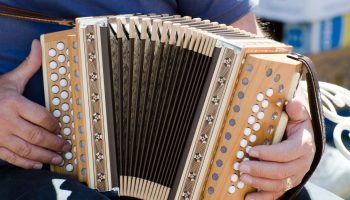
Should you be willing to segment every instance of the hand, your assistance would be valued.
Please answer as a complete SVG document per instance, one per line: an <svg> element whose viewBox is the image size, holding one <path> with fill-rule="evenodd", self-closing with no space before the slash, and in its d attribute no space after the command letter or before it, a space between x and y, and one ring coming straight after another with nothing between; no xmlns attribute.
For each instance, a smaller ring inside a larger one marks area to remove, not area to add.
<svg viewBox="0 0 350 200"><path fill-rule="evenodd" d="M289 117L289 121L286 129L287 139L278 144L270 145L262 145L253 147L248 154L252 157L259 159L259 161L248 161L242 162L239 169L242 173L241 180L246 184L258 189L258 192L251 193L246 196L245 200L254 200L252 199L267 200L276 199L283 195L287 187L287 179L289 178L293 186L300 184L304 176L309 170L315 154L315 146L313 136L313 131L311 121L308 112L299 100L293 100L287 105L286 110Z"/></svg>
<svg viewBox="0 0 350 200"><path fill-rule="evenodd" d="M65 152L70 150L70 146L65 140L58 137L55 133L59 132L59 126L57 121L45 108L30 101L22 96L25 86L29 80L41 66L41 50L39 40L34 40L32 44L32 48L28 58L24 61L14 70L0 77L0 159L4 160L14 165L28 169L42 169L43 163L58 164L62 163L62 157L54 152Z"/></svg>

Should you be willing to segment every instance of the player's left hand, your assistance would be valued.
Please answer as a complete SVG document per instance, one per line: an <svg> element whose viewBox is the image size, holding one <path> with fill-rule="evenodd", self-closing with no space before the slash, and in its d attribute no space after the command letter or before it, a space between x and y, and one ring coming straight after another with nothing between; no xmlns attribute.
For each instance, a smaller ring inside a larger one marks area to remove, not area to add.
<svg viewBox="0 0 350 200"><path fill-rule="evenodd" d="M241 163L239 170L243 173L241 179L244 183L253 187L258 188L258 192L251 193L246 196L245 200L267 200L276 199L284 194L287 190L300 184L304 176L309 170L315 154L315 146L311 121L308 112L301 102L297 100L293 100L285 107L289 118L288 124L286 129L287 139L278 144L270 145L262 145L253 147L249 153L250 156L258 159L257 161L246 161Z"/></svg>

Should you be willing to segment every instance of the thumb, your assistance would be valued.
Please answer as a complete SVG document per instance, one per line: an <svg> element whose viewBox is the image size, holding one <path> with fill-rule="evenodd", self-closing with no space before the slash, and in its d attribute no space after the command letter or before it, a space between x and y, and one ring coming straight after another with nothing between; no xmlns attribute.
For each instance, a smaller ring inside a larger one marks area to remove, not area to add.
<svg viewBox="0 0 350 200"><path fill-rule="evenodd" d="M26 85L29 80L38 70L41 66L41 49L40 42L36 39L32 42L30 54L29 55L17 68L7 74L7 78L8 78L17 84L17 88L18 92L22 93Z"/></svg>
<svg viewBox="0 0 350 200"><path fill-rule="evenodd" d="M309 114L307 110L304 105L303 105L301 101L294 99L288 103L286 107L286 111L289 117L289 120L292 122L297 123L302 122L308 119L309 119Z"/></svg>

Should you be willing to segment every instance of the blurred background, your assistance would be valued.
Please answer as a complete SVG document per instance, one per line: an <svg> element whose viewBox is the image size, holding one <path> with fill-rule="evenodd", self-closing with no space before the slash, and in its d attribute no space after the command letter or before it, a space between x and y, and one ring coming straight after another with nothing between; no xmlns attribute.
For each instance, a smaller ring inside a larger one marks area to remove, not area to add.
<svg viewBox="0 0 350 200"><path fill-rule="evenodd" d="M350 0L260 0L260 4L255 8L254 12L261 21L263 30L266 32L274 39L293 46L294 51L308 56L312 59L317 68L318 75L320 80L331 83L350 89ZM323 159L315 173L311 179L311 182L324 188L332 192L345 199L350 200L350 161L345 158L334 146L333 137L333 131L335 124L330 121L326 120L327 140L327 144ZM349 132L343 131L342 138L349 150L350 145ZM348 106L345 108L338 108L339 113L344 116L350 116L350 110Z"/></svg>

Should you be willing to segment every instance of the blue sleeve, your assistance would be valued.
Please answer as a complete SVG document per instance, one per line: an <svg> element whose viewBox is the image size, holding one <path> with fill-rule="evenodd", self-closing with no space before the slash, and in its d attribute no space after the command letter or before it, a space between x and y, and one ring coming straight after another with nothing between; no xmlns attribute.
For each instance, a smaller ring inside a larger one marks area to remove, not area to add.
<svg viewBox="0 0 350 200"><path fill-rule="evenodd" d="M258 3L258 0L177 0L178 5L178 9L179 14L184 15L188 15L194 17L199 17L203 19L208 19L212 21L216 21L220 23L231 24L245 15L250 11L252 7Z"/></svg>

